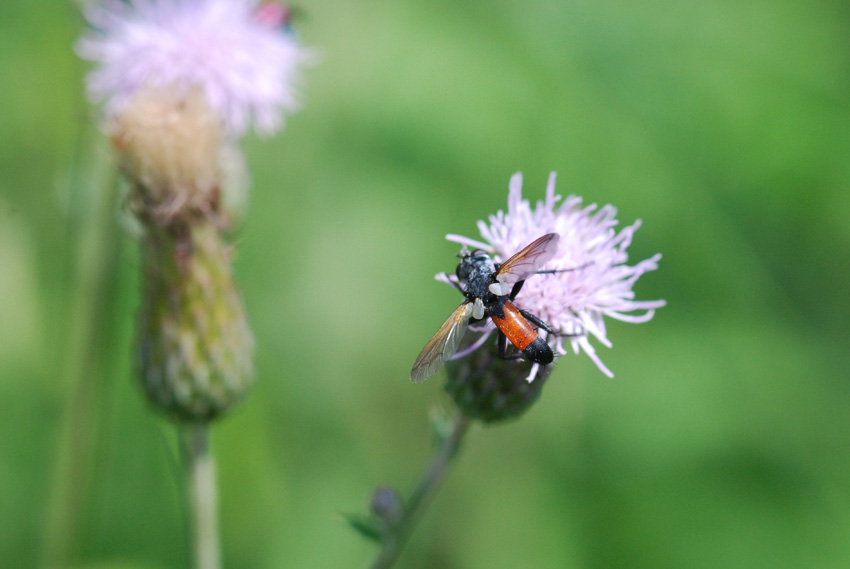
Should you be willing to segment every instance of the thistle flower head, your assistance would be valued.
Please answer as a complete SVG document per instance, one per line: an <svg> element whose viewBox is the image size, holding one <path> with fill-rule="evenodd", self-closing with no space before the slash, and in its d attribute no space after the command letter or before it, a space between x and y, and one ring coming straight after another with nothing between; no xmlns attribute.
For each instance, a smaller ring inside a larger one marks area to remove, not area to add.
<svg viewBox="0 0 850 569"><path fill-rule="evenodd" d="M299 68L308 58L307 52L299 46L293 35L283 32L287 22L276 11L250 0L105 0L102 4L91 7L85 15L93 28L78 42L77 52L97 64L86 80L89 94L94 101L104 101L108 116L119 115L141 89L175 89L182 93L201 91L212 109L217 112L230 136L239 137L251 127L260 134L271 134L280 128L282 111L294 111L298 104L293 84L297 77Z"/></svg>
<svg viewBox="0 0 850 569"><path fill-rule="evenodd" d="M493 424L519 418L537 401L552 369L552 365L540 366L534 365L534 381L526 381L528 363L523 360L500 358L490 350L478 349L468 357L446 362L447 379L444 388L465 416L486 423Z"/></svg>
<svg viewBox="0 0 850 569"><path fill-rule="evenodd" d="M632 286L643 273L657 269L661 255L657 254L632 266L628 265L627 249L635 232L640 226L640 220L616 232L616 209L609 205L599 208L594 204L583 206L581 197L569 196L564 200L555 193L555 172L550 175L544 200L532 207L529 201L522 198L522 176L519 172L511 178L507 212L500 211L489 218L489 222L479 221L478 226L484 242L449 234L447 239L492 253L497 262L503 262L542 235L552 233L560 234L558 251L542 269L569 270L553 274L535 275L526 281L515 302L517 306L534 314L547 323L557 334L546 338L555 353L566 354L568 345L575 353L585 352L603 373L613 378L613 373L602 363L590 341L591 336L608 348L612 345L607 336L604 317L635 323L646 322L653 317L655 309L664 306L665 300L636 301ZM532 380L538 371L536 363L527 379ZM439 280L448 281L455 278L437 275ZM491 325L485 332L493 331Z"/></svg>

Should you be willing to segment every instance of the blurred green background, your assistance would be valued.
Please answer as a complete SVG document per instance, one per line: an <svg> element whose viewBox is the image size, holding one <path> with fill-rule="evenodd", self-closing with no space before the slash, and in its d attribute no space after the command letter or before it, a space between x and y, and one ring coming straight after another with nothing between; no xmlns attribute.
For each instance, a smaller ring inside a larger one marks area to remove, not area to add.
<svg viewBox="0 0 850 569"><path fill-rule="evenodd" d="M409 493L431 452L428 409L448 405L439 378L414 387L407 379L412 360L457 302L457 292L432 280L436 272L453 269L456 246L442 239L449 232L477 236L475 221L505 207L510 174L524 171L526 197L541 199L549 170L557 171L559 192L619 207L621 225L644 219L630 251L634 262L661 251L661 268L638 281L637 298L669 301L648 325L609 324L614 349L598 348L616 377L608 380L585 356L562 358L536 406L517 423L471 430L462 454L398 565L410 568L831 568L850 567L850 300L850 12L846 3L822 0L605 2L420 1L303 2L302 42L321 51L321 63L304 74L302 109L274 139L246 141L254 185L249 216L238 236L237 270L258 340L258 382L247 400L215 428L225 568L366 567L377 549L347 528L340 513L364 511L371 489L381 482ZM0 379L0 567L34 567L51 560L80 568L178 568L186 565L173 427L146 407L133 375L131 346L139 294L138 251L101 165L104 146L81 88L86 67L71 50L84 25L73 2L5 0L0 5Z"/></svg>

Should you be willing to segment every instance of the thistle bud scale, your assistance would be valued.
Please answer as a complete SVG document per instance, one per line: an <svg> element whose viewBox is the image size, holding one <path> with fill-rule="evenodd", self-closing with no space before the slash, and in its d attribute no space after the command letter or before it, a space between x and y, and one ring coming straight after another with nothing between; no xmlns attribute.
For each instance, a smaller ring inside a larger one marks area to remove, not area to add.
<svg viewBox="0 0 850 569"><path fill-rule="evenodd" d="M140 375L145 392L156 407L182 420L205 421L220 415L241 398L253 380L252 357L255 343L247 321L242 297L233 280L229 248L212 224L208 222L182 227L150 228L143 242L145 288L140 327Z"/></svg>

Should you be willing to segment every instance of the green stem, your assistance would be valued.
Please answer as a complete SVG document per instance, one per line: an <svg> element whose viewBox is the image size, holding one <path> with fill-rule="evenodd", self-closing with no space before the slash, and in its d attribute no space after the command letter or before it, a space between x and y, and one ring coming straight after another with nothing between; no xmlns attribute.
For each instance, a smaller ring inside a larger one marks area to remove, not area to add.
<svg viewBox="0 0 850 569"><path fill-rule="evenodd" d="M449 436L441 444L424 473L417 487L405 507L403 516L391 533L384 538L381 550L371 569L386 569L392 566L397 559L410 537L416 524L424 509L439 487L447 472L448 467L469 427L470 421L464 414L458 413Z"/></svg>
<svg viewBox="0 0 850 569"><path fill-rule="evenodd" d="M217 492L215 466L209 443L209 425L205 423L181 425L179 434L185 471L187 527L193 569L217 569L221 567L217 514Z"/></svg>
<svg viewBox="0 0 850 569"><path fill-rule="evenodd" d="M105 446L102 438L110 401L109 390L114 381L110 374L115 368L109 357L116 333L112 321L119 273L116 268L121 241L115 220L117 205L116 175L99 133L81 132L78 153L69 176L66 248L62 253L66 263L55 277L72 282L70 292L53 311L62 315L56 321L64 323L54 342L62 346L61 367L53 372L57 377L57 388L65 390L63 415L55 450L52 478L47 503L43 540L40 548L41 566L54 567L71 565L85 536L98 469ZM98 142L89 141L96 135Z"/></svg>

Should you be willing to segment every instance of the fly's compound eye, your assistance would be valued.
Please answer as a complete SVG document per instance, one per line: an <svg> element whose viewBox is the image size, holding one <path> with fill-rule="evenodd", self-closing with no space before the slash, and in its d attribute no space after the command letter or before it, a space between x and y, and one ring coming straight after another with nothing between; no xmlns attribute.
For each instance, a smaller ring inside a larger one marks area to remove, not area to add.
<svg viewBox="0 0 850 569"><path fill-rule="evenodd" d="M470 268L469 264L465 262L462 262L457 265L456 270L456 275L459 280L467 280L470 272Z"/></svg>

